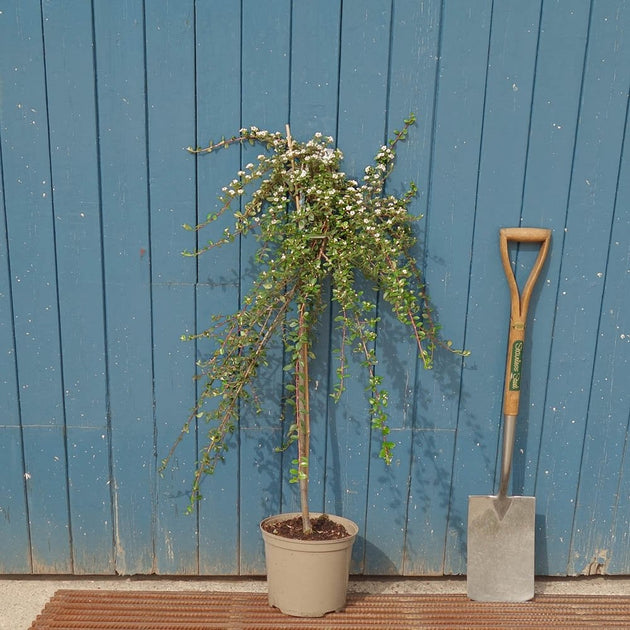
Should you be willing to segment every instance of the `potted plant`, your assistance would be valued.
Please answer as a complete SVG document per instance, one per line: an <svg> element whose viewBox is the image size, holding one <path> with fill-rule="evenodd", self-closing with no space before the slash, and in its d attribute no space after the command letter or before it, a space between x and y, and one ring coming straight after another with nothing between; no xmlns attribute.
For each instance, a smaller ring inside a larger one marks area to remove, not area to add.
<svg viewBox="0 0 630 630"><path fill-rule="evenodd" d="M337 305L336 327L339 334L337 380L332 396L337 400L342 395L347 374L347 352L359 352L367 375L370 423L382 436L380 458L390 464L394 445L390 439L386 411L388 395L376 370L374 343L378 334L376 304L357 287L357 278L368 279L402 324L408 326L425 367L430 369L435 346L452 347L439 339L419 268L411 253L416 240L408 207L417 190L413 183L399 196L385 192L385 184L394 166L397 144L404 140L415 119L412 115L386 146L381 147L359 183L340 170L343 154L320 132L304 143L293 139L288 124L284 133L274 133L251 127L230 138L189 150L197 155L241 144L261 145L264 149L254 163L248 163L222 191L220 209L197 226L184 225L184 229L197 231L212 225L223 213L232 212L234 224L204 246L185 255L196 256L253 232L260 243L254 258L260 272L237 312L213 318L207 329L184 338L211 338L217 346L212 355L197 363L204 385L191 413L161 468L165 467L178 444L196 420L204 420L210 427L192 479L191 507L199 499L202 477L213 472L227 451L227 441L238 421L239 401L256 402L255 382L266 361L269 344L274 337L282 340L291 381L287 387L294 414L283 449L297 447L290 480L299 486L301 513L270 517L261 524L265 544L270 604L289 614L314 617L344 607L351 548L358 529L354 522L338 517L310 513L308 500L310 422L309 363L313 356L313 329L331 300ZM316 601L300 603L300 597L339 581L340 594L331 593L328 602L315 592ZM333 558L342 576L337 579L313 574L324 559ZM303 547L316 551L309 567L298 564L295 554ZM288 572L288 585L276 586L275 579ZM277 547L282 547L283 559L272 559ZM289 528L300 541L282 537ZM331 540L321 530L332 529Z"/></svg>

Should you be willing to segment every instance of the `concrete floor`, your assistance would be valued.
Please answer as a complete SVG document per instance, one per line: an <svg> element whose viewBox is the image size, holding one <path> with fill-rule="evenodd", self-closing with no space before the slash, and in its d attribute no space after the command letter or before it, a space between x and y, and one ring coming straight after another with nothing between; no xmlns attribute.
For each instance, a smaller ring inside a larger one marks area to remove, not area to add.
<svg viewBox="0 0 630 630"><path fill-rule="evenodd" d="M234 578L230 579L145 577L85 577L28 576L24 577L0 577L0 630L27 630L57 589L146 590L160 591L201 590L255 592L266 592L265 578L253 579ZM440 594L440 593L466 593L466 578L389 578L385 579L365 578L350 578L349 592ZM536 579L536 594L630 595L630 577L613 577L596 576L564 579L556 578Z"/></svg>

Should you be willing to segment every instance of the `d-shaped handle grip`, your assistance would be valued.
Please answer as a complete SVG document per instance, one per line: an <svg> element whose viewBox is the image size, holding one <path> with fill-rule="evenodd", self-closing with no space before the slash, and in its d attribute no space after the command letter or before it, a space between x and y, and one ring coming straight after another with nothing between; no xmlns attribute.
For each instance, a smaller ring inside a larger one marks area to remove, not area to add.
<svg viewBox="0 0 630 630"><path fill-rule="evenodd" d="M535 284L540 274L547 255L551 239L551 230L543 228L532 228L521 227L517 228L500 228L500 249L503 266L510 292L511 304L510 329L509 333L504 398L504 414L514 416L518 414L526 321L531 295ZM538 255L521 294L520 294L513 270L509 260L508 241L528 243L541 243Z"/></svg>

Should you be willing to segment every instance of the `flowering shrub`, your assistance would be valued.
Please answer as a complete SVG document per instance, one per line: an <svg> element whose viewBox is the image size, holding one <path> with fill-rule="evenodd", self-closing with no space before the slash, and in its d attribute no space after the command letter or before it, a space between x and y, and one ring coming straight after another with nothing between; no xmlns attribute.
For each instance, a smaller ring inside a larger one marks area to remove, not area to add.
<svg viewBox="0 0 630 630"><path fill-rule="evenodd" d="M415 118L411 116L387 145L381 147L359 182L341 171L342 152L333 146L333 139L317 132L308 142L295 142L287 125L286 133L264 131L254 127L241 130L238 136L189 151L199 154L246 143L265 147L255 163L248 163L222 191L220 209L197 226L184 225L187 230L200 230L212 224L220 216L230 211L235 223L198 250L184 253L194 257L253 232L260 244L254 258L261 271L237 313L214 317L208 328L185 339L212 338L217 344L213 355L197 364L205 383L195 407L163 466L194 419L203 419L211 426L193 479L192 500L200 499L200 480L205 473L212 473L227 449L226 438L236 427L239 400L257 401L253 388L260 367L265 364L268 343L276 334L281 337L289 363L285 369L294 376L289 387L295 409L295 422L291 424L285 448L297 440L299 453L291 471L291 480L300 483L304 517L308 519L308 463L310 423L308 384L308 362L312 357L312 329L330 298L324 287L330 279L332 301L339 307L335 322L338 333L335 400L342 395L347 374L347 352L358 352L368 375L368 393L371 424L382 436L380 456L389 464L394 444L389 438L386 410L388 395L377 372L374 345L378 332L375 300L361 291L356 279L365 277L391 307L398 320L409 327L424 366L430 369L435 345L440 343L418 265L410 253L416 241L411 225L416 219L407 209L417 190L413 182L401 196L385 193L384 186L394 166L397 144L404 140Z"/></svg>

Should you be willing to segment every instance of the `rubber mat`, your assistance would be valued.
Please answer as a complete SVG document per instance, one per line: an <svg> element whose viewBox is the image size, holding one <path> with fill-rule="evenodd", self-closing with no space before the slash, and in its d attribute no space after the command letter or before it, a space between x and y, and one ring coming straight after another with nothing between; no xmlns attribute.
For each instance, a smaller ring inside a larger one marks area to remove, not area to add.
<svg viewBox="0 0 630 630"><path fill-rule="evenodd" d="M540 595L530 602L517 604L471 602L465 595L349 595L345 611L314 619L288 617L268 606L266 594L249 593L116 591L58 590L31 626L31 630L243 630L324 629L328 630L425 629L491 629L498 628L521 629L591 628L601 630L630 627L630 597Z"/></svg>

